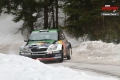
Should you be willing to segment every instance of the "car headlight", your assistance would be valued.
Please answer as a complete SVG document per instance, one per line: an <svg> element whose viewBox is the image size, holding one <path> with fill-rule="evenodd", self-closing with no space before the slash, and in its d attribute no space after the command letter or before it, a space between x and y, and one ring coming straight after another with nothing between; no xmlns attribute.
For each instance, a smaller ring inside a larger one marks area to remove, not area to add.
<svg viewBox="0 0 120 80"><path fill-rule="evenodd" d="M52 44L48 47L48 51L56 50L57 49L57 45L56 44Z"/></svg>
<svg viewBox="0 0 120 80"><path fill-rule="evenodd" d="M21 46L20 49L20 51L23 51L24 46Z"/></svg>
<svg viewBox="0 0 120 80"><path fill-rule="evenodd" d="M29 46L25 46L23 49L23 52L27 53L31 52L31 48L30 50Z"/></svg>
<svg viewBox="0 0 120 80"><path fill-rule="evenodd" d="M58 51L53 51L53 53L60 53L60 50L56 50Z"/></svg>

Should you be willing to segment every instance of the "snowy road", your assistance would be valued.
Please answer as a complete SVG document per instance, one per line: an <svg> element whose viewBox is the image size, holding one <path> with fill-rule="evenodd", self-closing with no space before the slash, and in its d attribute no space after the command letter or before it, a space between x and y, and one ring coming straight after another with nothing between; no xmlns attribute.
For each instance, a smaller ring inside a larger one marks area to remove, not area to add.
<svg viewBox="0 0 120 80"><path fill-rule="evenodd" d="M0 53L9 54L13 54L11 55L6 55L0 54L0 80L97 80L117 80L115 79L111 79L111 77L120 79L120 56L119 51L120 53L120 44L118 45L114 45L113 43L107 44L109 43L104 43L101 41L93 41L95 42L90 41L81 43L76 41L73 37L73 39L69 38L67 39L73 44L78 45L73 51L75 55L73 56L72 60L66 60L62 63L50 63L46 65L43 64L38 61L35 61L31 59L19 56L17 56L19 52L19 48L24 44L23 39L24 41L24 37L22 36L20 31L17 30L22 26L22 22L16 23L15 24L12 20L13 16L8 16L4 14L1 18L0 16L0 26L1 24L0 31L0 41L1 39L0 48ZM65 66L65 67L51 67L52 66ZM74 70L78 71L78 72L74 72L72 69L76 69ZM102 59L103 60L99 62L98 59ZM66 68L64 68L67 67L73 68L71 69ZM114 61L118 61L118 63L116 62L111 62ZM84 75L83 73L84 71L85 73ZM81 73L77 73L80 72L83 72ZM93 76L88 76L91 75ZM64 77L65 79L62 78ZM103 78L106 77L108 78Z"/></svg>
<svg viewBox="0 0 120 80"><path fill-rule="evenodd" d="M82 71L80 70L86 71L89 75L92 74L90 75L103 76L110 76L120 79L120 64L116 63L117 64L113 63L115 64L111 63L107 63L99 62L94 62L96 61L91 62L88 60L84 60L82 61L78 60L80 61L68 60L70 61L66 60L62 63L55 63L51 64L51 63L48 65L55 66L62 66L69 67L73 69L77 69L75 70L80 71L78 70Z"/></svg>

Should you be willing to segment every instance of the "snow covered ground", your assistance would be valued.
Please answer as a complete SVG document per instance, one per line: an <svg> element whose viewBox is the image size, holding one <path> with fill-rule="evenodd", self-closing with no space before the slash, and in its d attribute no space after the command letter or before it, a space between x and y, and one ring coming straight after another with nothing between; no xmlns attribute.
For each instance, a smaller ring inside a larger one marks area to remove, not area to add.
<svg viewBox="0 0 120 80"><path fill-rule="evenodd" d="M35 60L25 57L24 57L17 55L19 51L19 47L23 45L24 44L23 39L24 41L24 38L17 29L22 25L22 22L16 23L10 20L14 17L2 14L2 16L0 16L0 54L0 80L97 80L118 80L110 77L98 77L87 75L86 73L82 72L78 72L71 69L67 67L59 66L60 67L55 67L49 66L38 61L39 60ZM115 55L115 56L110 58L115 60L117 55L119 59L119 45L110 44L104 43L100 41L90 42L92 41L83 42L77 41L74 39L70 39L69 37L69 41L75 46L78 45L77 47L73 49L74 53L75 53L73 57L76 57L81 58L81 54L88 54L85 56L89 59L92 57L102 58L108 56ZM77 44L74 44L75 43Z"/></svg>
<svg viewBox="0 0 120 80"><path fill-rule="evenodd" d="M39 60L34 60L26 57L22 57L17 55L12 55L0 54L0 80L116 80L118 79L114 79L110 77L109 78L101 77L90 76L85 74L84 72L78 72L71 69L67 67L59 66L60 67L55 67L49 66L38 61Z"/></svg>
<svg viewBox="0 0 120 80"><path fill-rule="evenodd" d="M85 41L87 42L83 42L81 43L73 49L74 53L76 53L74 56L74 58L78 58L77 57L80 59L84 58L85 60L85 58L91 60L91 59L94 60L92 59L97 60L103 60L109 62L120 62L120 44L108 43L107 43L100 41ZM79 56L76 56L77 55Z"/></svg>

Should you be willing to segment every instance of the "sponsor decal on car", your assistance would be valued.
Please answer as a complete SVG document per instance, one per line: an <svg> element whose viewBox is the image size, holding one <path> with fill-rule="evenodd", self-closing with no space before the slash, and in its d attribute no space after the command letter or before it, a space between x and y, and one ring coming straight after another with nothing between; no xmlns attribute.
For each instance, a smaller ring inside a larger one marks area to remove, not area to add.
<svg viewBox="0 0 120 80"><path fill-rule="evenodd" d="M59 40L58 43L61 44L62 44L62 40Z"/></svg>

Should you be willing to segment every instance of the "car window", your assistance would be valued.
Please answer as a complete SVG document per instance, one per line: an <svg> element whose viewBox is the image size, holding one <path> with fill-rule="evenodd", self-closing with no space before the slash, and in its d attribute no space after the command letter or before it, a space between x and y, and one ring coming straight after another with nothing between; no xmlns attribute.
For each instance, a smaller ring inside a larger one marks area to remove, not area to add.
<svg viewBox="0 0 120 80"><path fill-rule="evenodd" d="M65 36L62 31L62 36L64 40L65 38Z"/></svg>
<svg viewBox="0 0 120 80"><path fill-rule="evenodd" d="M61 32L59 32L59 39L62 40L65 38L64 34Z"/></svg>
<svg viewBox="0 0 120 80"><path fill-rule="evenodd" d="M47 39L58 40L58 36L57 32L40 32L36 33L31 33L31 34L29 38L31 40L38 40Z"/></svg>

